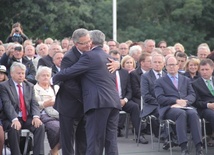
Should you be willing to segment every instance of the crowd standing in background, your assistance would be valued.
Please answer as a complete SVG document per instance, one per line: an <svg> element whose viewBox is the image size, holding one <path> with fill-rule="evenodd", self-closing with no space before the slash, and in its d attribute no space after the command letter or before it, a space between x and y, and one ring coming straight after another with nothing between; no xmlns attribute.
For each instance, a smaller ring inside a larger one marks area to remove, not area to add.
<svg viewBox="0 0 214 155"><path fill-rule="evenodd" d="M208 130L208 146L214 147L214 127L212 119L214 116L214 85L213 81L214 57L214 52L211 52L208 44L204 43L199 44L195 51L196 55L187 55L185 48L181 43L182 41L177 42L173 45L168 45L167 40L162 40L156 44L155 39L146 38L142 38L142 41L134 42L130 40L120 43L114 40L110 40L106 41L103 33L97 30L91 31L84 29L76 29L70 39L66 37L60 41L53 38L47 38L44 40L33 41L25 35L20 23L15 23L12 27L11 32L5 42L0 41L0 105L1 111L0 120L0 155L3 147L4 139L4 131L8 132L8 137L12 155L21 154L19 149L16 145L19 140L19 129L27 128L34 133L34 142L41 141L41 145L34 145L34 154L43 154L44 148L43 144L44 134L47 134L48 140L51 149L49 155L59 155L58 151L62 148L62 154L67 155L101 155L105 147L105 155L118 155L117 142L117 136L123 136L124 120L119 114L120 109L130 114L131 122L136 135L140 135L139 142L143 144L149 143L143 135L149 132L147 127L142 128L139 132L140 116L145 117L151 114L158 118L165 119L169 118L176 122L179 126L173 127L174 137L181 148L181 155L188 155L186 132L188 127L181 120L195 122L193 126L190 122L190 127L196 148L196 155L203 155L201 130L199 127L199 118L205 118L211 125L211 130ZM160 135L158 133L159 120L153 121L154 135L157 139ZM52 87L50 82L51 76L59 89L55 90L56 86ZM165 142L163 148L167 148L168 136L164 135ZM21 105L22 101L27 112L23 113ZM48 109L52 109L54 116L49 113ZM144 102L143 107L141 107L141 102L142 98ZM181 86L181 81L187 84ZM184 107L191 107L187 111ZM22 94L20 95L20 86ZM111 66L107 66L110 62ZM19 87L15 85L20 84Z"/></svg>

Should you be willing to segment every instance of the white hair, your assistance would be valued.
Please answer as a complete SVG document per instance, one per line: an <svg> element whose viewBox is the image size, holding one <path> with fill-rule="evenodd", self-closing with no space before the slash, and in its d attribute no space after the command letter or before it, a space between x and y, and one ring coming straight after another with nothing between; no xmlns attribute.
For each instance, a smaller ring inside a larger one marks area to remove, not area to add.
<svg viewBox="0 0 214 155"><path fill-rule="evenodd" d="M129 50L129 55L132 56L135 54L139 53L137 52L142 52L142 49L140 45L136 45L132 46Z"/></svg>

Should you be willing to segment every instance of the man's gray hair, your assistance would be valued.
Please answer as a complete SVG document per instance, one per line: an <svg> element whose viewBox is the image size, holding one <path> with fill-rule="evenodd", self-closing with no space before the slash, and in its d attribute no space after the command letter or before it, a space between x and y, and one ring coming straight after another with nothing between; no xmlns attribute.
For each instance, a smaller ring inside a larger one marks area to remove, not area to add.
<svg viewBox="0 0 214 155"><path fill-rule="evenodd" d="M90 35L92 42L92 44L99 46L102 46L102 48L105 41L105 35L102 31L98 30L92 30L91 32L90 30Z"/></svg>
<svg viewBox="0 0 214 155"><path fill-rule="evenodd" d="M137 54L139 52L143 53L142 52L142 47L141 49L140 45L133 45L135 46L130 47L129 51L129 55L132 56L135 54Z"/></svg>
<svg viewBox="0 0 214 155"><path fill-rule="evenodd" d="M81 28L79 29L77 29L73 32L72 37L74 43L77 43L78 42L80 37L85 37L83 36L89 35L89 31L87 29Z"/></svg>
<svg viewBox="0 0 214 155"><path fill-rule="evenodd" d="M10 68L10 73L14 72L17 66L18 67L22 69L22 70L26 71L26 66L23 64L19 62L13 62L12 66Z"/></svg>

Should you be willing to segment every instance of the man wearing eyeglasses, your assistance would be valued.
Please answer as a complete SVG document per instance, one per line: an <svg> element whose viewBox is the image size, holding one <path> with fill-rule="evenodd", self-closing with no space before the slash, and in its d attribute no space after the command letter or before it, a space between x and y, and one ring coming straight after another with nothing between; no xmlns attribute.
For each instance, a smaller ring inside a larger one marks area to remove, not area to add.
<svg viewBox="0 0 214 155"><path fill-rule="evenodd" d="M166 60L167 75L156 80L155 83L155 95L157 99L159 106L159 114L161 119L170 119L176 123L176 129L179 146L181 147L181 155L189 155L187 147L188 138L187 137L187 124L189 125L190 131L192 135L196 150L196 155L203 155L202 148L202 138L199 119L197 111L191 106L196 101L196 96L194 91L191 85L190 79L178 74L178 70L179 68L177 60L174 56L169 56Z"/></svg>

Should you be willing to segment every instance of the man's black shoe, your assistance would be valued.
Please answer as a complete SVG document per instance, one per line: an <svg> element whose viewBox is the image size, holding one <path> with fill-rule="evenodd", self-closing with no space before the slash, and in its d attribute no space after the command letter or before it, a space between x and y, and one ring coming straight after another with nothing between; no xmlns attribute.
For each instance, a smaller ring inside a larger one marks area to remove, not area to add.
<svg viewBox="0 0 214 155"><path fill-rule="evenodd" d="M204 155L203 151L202 150L198 150L197 152L196 150L196 155Z"/></svg>
<svg viewBox="0 0 214 155"><path fill-rule="evenodd" d="M124 137L124 134L123 134L121 129L118 129L117 137Z"/></svg>
<svg viewBox="0 0 214 155"><path fill-rule="evenodd" d="M168 150L170 148L170 144L168 140L166 141L165 141L162 148L165 150ZM171 143L171 147L178 146L178 144L172 141Z"/></svg>
<svg viewBox="0 0 214 155"><path fill-rule="evenodd" d="M139 137L139 143L144 144L148 144L148 141L143 135ZM137 140L136 139L136 141L137 141Z"/></svg>
<svg viewBox="0 0 214 155"><path fill-rule="evenodd" d="M181 155L189 155L189 154L188 150L182 150L181 153Z"/></svg>

